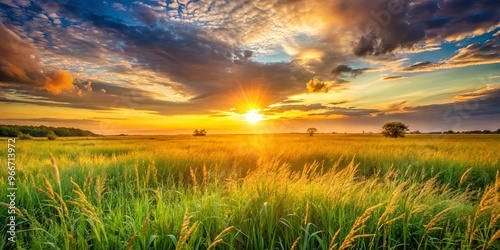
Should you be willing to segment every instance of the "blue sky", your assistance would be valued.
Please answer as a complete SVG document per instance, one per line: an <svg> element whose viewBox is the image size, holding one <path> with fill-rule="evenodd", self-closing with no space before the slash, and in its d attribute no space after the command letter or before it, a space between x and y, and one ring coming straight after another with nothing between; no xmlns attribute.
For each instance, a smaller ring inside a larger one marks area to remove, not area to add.
<svg viewBox="0 0 500 250"><path fill-rule="evenodd" d="M74 1L0 0L0 54L0 99L2 123L82 127L101 134L134 133L158 134L171 133L189 133L200 125L214 133L303 132L309 127L317 127L320 132L343 131L349 132L378 131L385 122L399 120L409 123L411 130L432 131L438 129L446 130L495 129L500 128L500 2L491 0L412 0L296 1L267 0L247 1L184 0L130 1Z"/></svg>

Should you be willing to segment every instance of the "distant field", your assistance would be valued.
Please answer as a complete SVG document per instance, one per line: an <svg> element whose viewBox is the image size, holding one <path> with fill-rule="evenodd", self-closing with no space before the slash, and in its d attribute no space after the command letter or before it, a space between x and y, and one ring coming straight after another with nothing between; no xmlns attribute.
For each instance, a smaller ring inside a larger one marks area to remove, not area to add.
<svg viewBox="0 0 500 250"><path fill-rule="evenodd" d="M205 137L180 136L124 136L77 138L58 138L55 142L42 139L16 141L16 172L18 216L17 247L28 249L290 249L500 249L500 135L409 135L405 138L389 139L377 134L318 134L312 137L302 134L281 134L277 135L209 135ZM2 161L0 187L7 187L7 146L0 153ZM51 164L51 152L61 175L58 181ZM0 248L9 247L6 235L0 241ZM2 233L6 232L7 216L0 227ZM5 216L8 209L1 205L0 215ZM5 198L9 191L1 188L0 195ZM8 144L4 138L0 143Z"/></svg>

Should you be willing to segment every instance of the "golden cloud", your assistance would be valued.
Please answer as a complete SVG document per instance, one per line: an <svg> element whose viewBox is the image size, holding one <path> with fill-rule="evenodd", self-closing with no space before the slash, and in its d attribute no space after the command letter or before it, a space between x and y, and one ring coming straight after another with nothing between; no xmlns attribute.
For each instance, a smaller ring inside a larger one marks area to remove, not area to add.
<svg viewBox="0 0 500 250"><path fill-rule="evenodd" d="M63 90L68 89L73 89L74 87L73 82L73 78L70 72L66 71L56 71L46 77L44 85L44 88L51 93L55 94L56 95L62 92Z"/></svg>

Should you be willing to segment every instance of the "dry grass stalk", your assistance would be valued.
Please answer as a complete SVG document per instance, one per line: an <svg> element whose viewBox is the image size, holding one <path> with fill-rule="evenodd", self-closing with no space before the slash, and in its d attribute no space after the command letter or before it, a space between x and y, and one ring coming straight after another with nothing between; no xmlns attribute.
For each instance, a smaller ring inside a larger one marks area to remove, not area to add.
<svg viewBox="0 0 500 250"><path fill-rule="evenodd" d="M91 170L88 174L86 178L86 180L83 185L83 189L86 193L90 193L88 192L91 186L92 186L93 178L92 179L93 175L93 170Z"/></svg>
<svg viewBox="0 0 500 250"><path fill-rule="evenodd" d="M56 163L55 159L52 153L49 153L50 155L54 177L58 184L60 189L61 189L60 175L59 170Z"/></svg>
<svg viewBox="0 0 500 250"><path fill-rule="evenodd" d="M93 206L87 199L80 186L71 179L71 182L75 187L77 189L72 191L79 197L80 201L81 202L78 202L70 201L70 203L81 209L83 211L89 215L96 217L94 216L96 216L94 207Z"/></svg>
<svg viewBox="0 0 500 250"><path fill-rule="evenodd" d="M138 164L137 161L135 165L134 163L134 168L136 180L136 184L138 191L140 188L139 172L138 169Z"/></svg>
<svg viewBox="0 0 500 250"><path fill-rule="evenodd" d="M215 237L213 242L208 246L207 250L214 248L214 247L222 242L223 242L222 236L234 228L234 226L229 226L223 230Z"/></svg>
<svg viewBox="0 0 500 250"><path fill-rule="evenodd" d="M307 200L305 213L304 218L304 222L303 220L304 225L306 225L308 221L309 207L310 206L309 201L308 202Z"/></svg>
<svg viewBox="0 0 500 250"><path fill-rule="evenodd" d="M437 214L431 219L427 225L423 225L426 230L424 234L424 237L426 233L430 231L435 230L442 229L434 226L437 222L439 222L444 215L445 214L451 210L455 208L454 207L450 207L443 210Z"/></svg>
<svg viewBox="0 0 500 250"><path fill-rule="evenodd" d="M500 230L497 230L493 235L489 241L488 242L486 247L488 247L492 245L496 240L500 240Z"/></svg>
<svg viewBox="0 0 500 250"><path fill-rule="evenodd" d="M56 202L56 200L54 192L52 186L48 180L44 175L43 177L47 195L52 201Z"/></svg>
<svg viewBox="0 0 500 250"><path fill-rule="evenodd" d="M407 184L407 182L404 182L399 185L396 188L393 192L391 196L384 212L379 218L377 224L377 228L378 228L383 224L387 224L386 220L388 216L392 214L397 208L398 207L398 203L397 202L402 195L403 191Z"/></svg>
<svg viewBox="0 0 500 250"><path fill-rule="evenodd" d="M102 200L105 189L105 185L107 181L107 175L103 175L105 176L101 179L101 176L98 177L96 181L96 193L98 201L101 202Z"/></svg>
<svg viewBox="0 0 500 250"><path fill-rule="evenodd" d="M146 175L144 179L143 187L146 188L148 187L151 171L151 164L148 164L147 168L146 169Z"/></svg>
<svg viewBox="0 0 500 250"><path fill-rule="evenodd" d="M21 211L16 207L14 207L15 214L20 217L23 217L23 215ZM6 208L9 208L10 206L11 205L3 202L0 202L0 206L2 206Z"/></svg>
<svg viewBox="0 0 500 250"><path fill-rule="evenodd" d="M158 185L158 175L157 168L156 168L154 160L150 161L150 168L152 179L154 185Z"/></svg>
<svg viewBox="0 0 500 250"><path fill-rule="evenodd" d="M55 195L60 204L62 205L64 214L67 218L69 216L69 212L67 206L65 202L59 194L55 193Z"/></svg>
<svg viewBox="0 0 500 250"><path fill-rule="evenodd" d="M358 231L362 230L365 226L366 221L371 217L372 212L384 204L381 204L383 203L376 205L369 208L359 217L356 220L353 226L339 248L339 250L347 249L347 248L351 247L356 238L355 236Z"/></svg>
<svg viewBox="0 0 500 250"><path fill-rule="evenodd" d="M188 210L186 210L183 223L181 227L181 229L178 241L176 246L176 250L178 250L182 249L185 245L187 241L187 240L194 230L197 228L198 222L193 223L193 225L188 229L192 216L187 216L188 212Z"/></svg>
<svg viewBox="0 0 500 250"><path fill-rule="evenodd" d="M196 190L198 185L195 173L191 167L190 168L190 174L192 181L193 185L193 189L195 189Z"/></svg>
<svg viewBox="0 0 500 250"><path fill-rule="evenodd" d="M137 236L137 232L134 232L134 233L130 238L128 242L127 247L126 249L128 250L132 249L133 245L133 242L134 240Z"/></svg>
<svg viewBox="0 0 500 250"><path fill-rule="evenodd" d="M386 221L383 225L389 225L396 221L396 220L403 219L405 218L406 214L404 213L390 220Z"/></svg>
<svg viewBox="0 0 500 250"><path fill-rule="evenodd" d="M459 182L460 185L467 179L470 172L471 172L472 168L470 168L466 170L462 175Z"/></svg>
<svg viewBox="0 0 500 250"><path fill-rule="evenodd" d="M208 181L208 175L207 171L206 166L204 163L202 168L203 176L203 186L206 190L207 187Z"/></svg>
<svg viewBox="0 0 500 250"><path fill-rule="evenodd" d="M294 250L296 248L301 237L299 237L301 236L297 237L295 241L293 243L290 249L290 250Z"/></svg>
<svg viewBox="0 0 500 250"><path fill-rule="evenodd" d="M70 249L76 249L76 240L72 234L70 233L68 233L67 236L70 241Z"/></svg>
<svg viewBox="0 0 500 250"><path fill-rule="evenodd" d="M489 225L488 224L488 229L492 229L493 227L500 218L500 208L495 210L494 209L494 213L493 211L492 213Z"/></svg>
<svg viewBox="0 0 500 250"><path fill-rule="evenodd" d="M230 226L228 227L219 233L215 238L215 240L217 240L221 238L222 238L222 236L234 228L234 226Z"/></svg>
<svg viewBox="0 0 500 250"><path fill-rule="evenodd" d="M148 225L150 220L150 216L151 212L147 212L149 213L147 214L145 219L142 225L142 235L145 236L146 236Z"/></svg>
<svg viewBox="0 0 500 250"><path fill-rule="evenodd" d="M224 241L221 239L217 239L219 240L216 240L209 245L207 249L208 250L212 249L213 248L220 243Z"/></svg>
<svg viewBox="0 0 500 250"><path fill-rule="evenodd" d="M329 250L333 250L337 244L336 245L335 241L337 238L340 232L340 228L339 228L334 235L331 240L329 246Z"/></svg>

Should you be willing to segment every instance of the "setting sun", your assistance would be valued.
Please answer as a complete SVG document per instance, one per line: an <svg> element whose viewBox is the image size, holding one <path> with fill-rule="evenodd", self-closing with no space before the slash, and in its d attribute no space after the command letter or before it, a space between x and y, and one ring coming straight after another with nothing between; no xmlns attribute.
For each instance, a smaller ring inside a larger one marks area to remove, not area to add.
<svg viewBox="0 0 500 250"><path fill-rule="evenodd" d="M259 114L259 110L257 109L252 109L254 110L250 110L245 114L243 115L249 123L255 124L256 123L262 120L263 118L261 114Z"/></svg>

